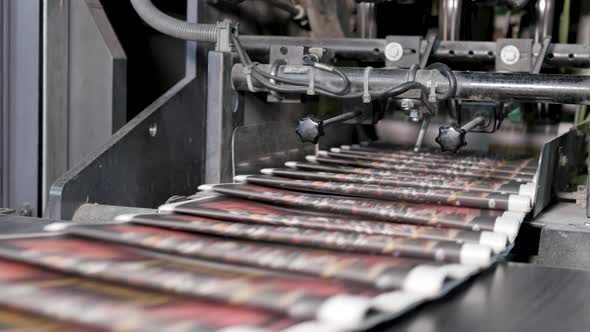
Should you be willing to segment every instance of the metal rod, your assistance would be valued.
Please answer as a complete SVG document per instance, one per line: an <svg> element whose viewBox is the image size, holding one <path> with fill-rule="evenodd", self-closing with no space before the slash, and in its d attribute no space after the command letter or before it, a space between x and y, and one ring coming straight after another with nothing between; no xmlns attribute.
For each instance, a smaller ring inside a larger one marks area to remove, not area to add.
<svg viewBox="0 0 590 332"><path fill-rule="evenodd" d="M363 38L376 38L377 34L376 16L375 7L375 3L365 2L359 2L357 6L360 36Z"/></svg>
<svg viewBox="0 0 590 332"><path fill-rule="evenodd" d="M419 152L421 148L428 128L430 123L430 117L426 116L423 120L421 124L421 125L415 145L414 150L415 152Z"/></svg>
<svg viewBox="0 0 590 332"><path fill-rule="evenodd" d="M439 0L439 28L440 38L443 40L459 40L460 36L461 16L462 4L462 0Z"/></svg>
<svg viewBox="0 0 590 332"><path fill-rule="evenodd" d="M457 82L456 99L472 100L513 101L552 103L561 104L590 104L590 76L516 73L466 72L454 72ZM406 82L410 71L406 69L382 68L376 68L371 71L369 82L370 90L381 91ZM416 75L416 81L426 86L436 85L438 91L445 91L448 87L448 80L436 70L417 70ZM300 81L303 86L310 81L310 72L305 66L280 66L278 76ZM350 79L353 92L363 92L365 68L357 67L339 68ZM232 80L234 88L239 91L249 91L242 64L236 64L232 70ZM333 86L341 85L341 77L319 70L316 74L316 82ZM269 91L258 83L254 82L255 87L263 91ZM269 71L269 65L260 65L261 70Z"/></svg>
<svg viewBox="0 0 590 332"><path fill-rule="evenodd" d="M361 115L363 111L352 111L354 112L349 112L327 119L323 121L323 125L326 126L336 123L342 122L348 120L355 118Z"/></svg>
<svg viewBox="0 0 590 332"><path fill-rule="evenodd" d="M538 0L536 4L536 12L535 37L535 42L539 43L543 40L548 36L552 34L555 12L555 0Z"/></svg>
<svg viewBox="0 0 590 332"><path fill-rule="evenodd" d="M479 116L475 118L461 127L461 129L462 129L467 132L471 131L472 129L480 125L485 122L486 118L482 116Z"/></svg>

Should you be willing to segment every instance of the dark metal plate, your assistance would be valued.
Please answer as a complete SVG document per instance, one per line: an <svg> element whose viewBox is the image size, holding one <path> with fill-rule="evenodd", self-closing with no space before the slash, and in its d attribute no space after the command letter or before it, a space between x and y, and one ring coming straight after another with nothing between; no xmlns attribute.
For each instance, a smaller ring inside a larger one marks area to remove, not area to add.
<svg viewBox="0 0 590 332"><path fill-rule="evenodd" d="M164 202L173 194L186 195L194 193L203 179L205 154L204 143L205 110L199 109L199 100L203 100L197 80L188 78L181 81L120 130L101 148L83 159L84 160L67 172L52 186L45 216L56 219L70 220L78 207L85 202L116 205L153 208Z"/></svg>

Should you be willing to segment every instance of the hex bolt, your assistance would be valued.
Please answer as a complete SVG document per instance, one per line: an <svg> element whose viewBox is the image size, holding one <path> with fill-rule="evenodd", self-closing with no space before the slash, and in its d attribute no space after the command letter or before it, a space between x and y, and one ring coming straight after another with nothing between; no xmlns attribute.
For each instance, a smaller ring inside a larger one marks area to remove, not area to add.
<svg viewBox="0 0 590 332"><path fill-rule="evenodd" d="M412 111L411 109L409 116L411 120L411 121L415 122L419 122L421 119L421 112L420 114L417 110L413 109Z"/></svg>
<svg viewBox="0 0 590 332"><path fill-rule="evenodd" d="M520 52L518 48L512 45L507 45L502 48L500 52L500 57L502 61L503 62L508 65L513 65L517 63L520 59Z"/></svg>
<svg viewBox="0 0 590 332"><path fill-rule="evenodd" d="M396 42L392 42L388 44L387 44L385 48L385 55L387 59L388 60L392 62L396 62L400 60L403 56L403 48L401 44Z"/></svg>
<svg viewBox="0 0 590 332"><path fill-rule="evenodd" d="M405 111L408 111L413 109L415 105L414 106L414 101L410 99L402 99L400 104L401 108Z"/></svg>

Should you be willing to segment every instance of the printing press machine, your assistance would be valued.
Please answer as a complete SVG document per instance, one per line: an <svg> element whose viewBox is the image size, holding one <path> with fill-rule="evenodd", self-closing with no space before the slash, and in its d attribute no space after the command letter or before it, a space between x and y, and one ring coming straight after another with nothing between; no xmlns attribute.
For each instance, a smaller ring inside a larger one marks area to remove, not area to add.
<svg viewBox="0 0 590 332"><path fill-rule="evenodd" d="M229 183L268 168L281 168L286 162L309 160L353 147L392 147L464 157L538 158L530 210L511 249L496 263L463 282L447 294L370 329L377 331L420 331L583 330L590 326L590 293L585 286L590 280L590 211L588 151L590 84L586 69L590 67L590 6L582 0L386 0L370 1L334 0L190 0L173 3L145 0L113 1L69 0L65 13L57 2L44 2L43 88L44 102L43 179L39 218L24 215L18 206L0 211L0 239L55 230L50 225L106 223L126 214L154 213L159 206L209 196L212 192L196 190L203 184ZM151 80L168 82L161 96L144 81L151 66L158 67ZM134 66L140 52L149 52L153 61ZM142 33L150 35L150 45L133 42ZM107 134L91 135L93 126L106 126ZM64 148L68 166L58 166ZM60 118L59 107L65 107L72 113ZM65 137L60 136L63 122L70 126ZM65 31L69 37L66 47L59 35ZM64 47L70 59L61 64ZM71 27L59 26L65 16Z"/></svg>

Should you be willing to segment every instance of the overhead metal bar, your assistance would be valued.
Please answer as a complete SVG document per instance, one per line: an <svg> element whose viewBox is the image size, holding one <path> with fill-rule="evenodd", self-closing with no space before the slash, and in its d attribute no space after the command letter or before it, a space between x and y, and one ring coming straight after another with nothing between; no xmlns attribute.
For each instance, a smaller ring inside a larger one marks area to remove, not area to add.
<svg viewBox="0 0 590 332"><path fill-rule="evenodd" d="M536 74L524 73L463 72L454 72L457 82L456 99L473 100L514 101L553 103L562 104L590 104L590 76ZM371 90L384 90L399 85L408 81L409 73L408 69L376 68L371 71L369 79L369 85ZM439 91L444 91L448 86L448 80L436 70L417 70L415 80L426 86L436 85ZM280 66L277 76L300 81L303 86L310 81L312 73L309 67L300 66ZM350 79L352 86L352 91L357 92L363 91L365 79L365 69L360 67L338 68ZM241 91L249 91L242 64L236 64L232 70L232 81L235 89ZM341 77L321 71L313 73L316 81L326 85L337 86L341 83ZM254 85L257 91L268 91L263 87L254 80ZM262 70L269 71L270 65L259 65Z"/></svg>
<svg viewBox="0 0 590 332"><path fill-rule="evenodd" d="M252 36L244 35L239 37L244 47L253 55L264 56L268 55L271 45L318 47L328 49L338 56L344 58L352 58L367 61L385 61L384 51L387 45L387 39L336 38L332 39L313 39L305 37L273 36ZM496 55L496 42L462 41L440 41L434 45L431 58L436 61L476 62L486 64L494 64ZM590 68L590 45L572 44L549 44L543 65L547 67L573 67ZM422 51L426 48L427 42L423 40Z"/></svg>

